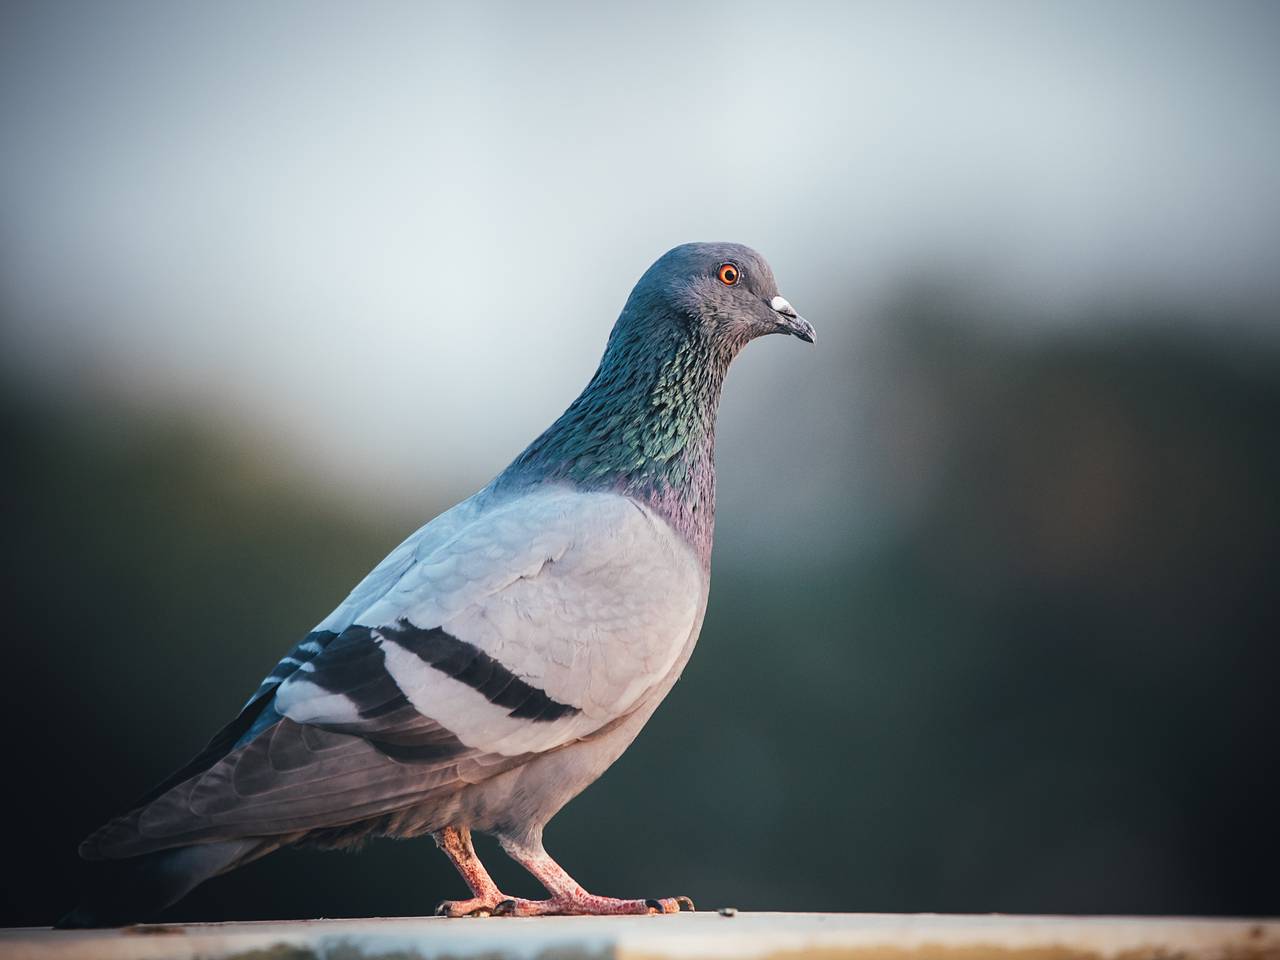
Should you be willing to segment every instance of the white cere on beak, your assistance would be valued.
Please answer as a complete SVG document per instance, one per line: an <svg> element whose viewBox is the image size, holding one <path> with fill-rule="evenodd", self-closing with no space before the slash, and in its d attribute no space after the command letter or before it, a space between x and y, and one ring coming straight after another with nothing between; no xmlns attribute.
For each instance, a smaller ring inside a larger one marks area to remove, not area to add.
<svg viewBox="0 0 1280 960"><path fill-rule="evenodd" d="M779 323L779 328L776 332L786 332L808 343L813 343L815 339L815 332L813 327L810 323L799 316L797 312L787 300L780 296L774 296L770 302L771 308L781 317L786 319Z"/></svg>

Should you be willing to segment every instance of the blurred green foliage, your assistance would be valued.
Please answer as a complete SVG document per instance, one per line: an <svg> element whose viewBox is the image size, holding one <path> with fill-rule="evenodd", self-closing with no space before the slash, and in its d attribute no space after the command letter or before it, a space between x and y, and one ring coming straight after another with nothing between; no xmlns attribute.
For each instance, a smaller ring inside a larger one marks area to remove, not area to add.
<svg viewBox="0 0 1280 960"><path fill-rule="evenodd" d="M830 429L871 423L861 449L911 501L869 541L777 567L734 534L751 516L722 514L711 606L698 651L669 700L618 765L550 824L547 845L588 888L615 895L692 895L702 907L833 910L1280 913L1277 728L1280 355L1257 338L1211 336L1164 314L1102 317L1069 333L1023 340L984 326L947 296L922 291L889 307L864 345L885 389L868 412L833 411ZM6 597L11 629L6 684L8 847L2 922L49 923L74 897L77 840L187 758L240 704L279 655L410 529L448 504L424 498L420 517L373 515L321 497L270 449L189 421L84 410L56 413L11 394L3 408ZM376 843L359 856L287 851L208 884L170 912L172 920L420 914L463 888L429 840ZM536 896L534 884L485 842L480 850L507 891ZM828 505L833 514L861 508L853 498Z"/></svg>

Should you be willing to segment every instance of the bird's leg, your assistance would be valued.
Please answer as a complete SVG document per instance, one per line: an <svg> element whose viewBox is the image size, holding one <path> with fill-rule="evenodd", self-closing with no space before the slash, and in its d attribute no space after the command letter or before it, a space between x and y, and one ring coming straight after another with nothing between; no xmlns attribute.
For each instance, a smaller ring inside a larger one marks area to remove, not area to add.
<svg viewBox="0 0 1280 960"><path fill-rule="evenodd" d="M455 901L444 900L436 909L436 915L453 917L470 916L489 916L497 904L508 899L497 887L474 851L469 829L464 827L448 827L431 835L439 847L445 853L466 882L474 895L471 899Z"/></svg>
<svg viewBox="0 0 1280 960"><path fill-rule="evenodd" d="M590 894L546 853L538 836L527 840L499 839L505 851L534 876L547 890L551 897L545 900L506 899L493 910L494 916L585 915L602 915L672 913L695 909L689 897L654 899L618 899Z"/></svg>

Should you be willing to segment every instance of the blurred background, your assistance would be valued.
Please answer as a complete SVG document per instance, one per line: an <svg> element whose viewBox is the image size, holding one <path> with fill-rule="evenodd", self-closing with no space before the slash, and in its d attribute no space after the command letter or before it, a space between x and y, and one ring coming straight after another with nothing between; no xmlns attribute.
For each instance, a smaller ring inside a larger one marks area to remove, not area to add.
<svg viewBox="0 0 1280 960"><path fill-rule="evenodd" d="M548 827L548 848L591 890L761 910L1280 913L1277 547L1280 542L1280 7L1266 2L637 4L7 3L0 12L0 426L4 515L6 852L0 923L49 924L75 898L77 841L194 753L295 641L407 532L486 482L573 398L592 372L614 317L639 273L666 248L696 238L749 242L771 259L784 293L818 328L816 348L775 338L750 346L728 379L719 432L720 507L711 608L691 667L631 751ZM463 888L429 840L375 843L362 856L287 851L208 884L170 912L173 920L422 914ZM507 892L535 896L534 883L481 843Z"/></svg>

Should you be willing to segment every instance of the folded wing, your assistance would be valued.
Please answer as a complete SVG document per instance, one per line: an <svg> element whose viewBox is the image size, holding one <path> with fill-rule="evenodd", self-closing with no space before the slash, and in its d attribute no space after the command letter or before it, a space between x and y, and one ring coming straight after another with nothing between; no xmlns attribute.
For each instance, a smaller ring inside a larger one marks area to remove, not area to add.
<svg viewBox="0 0 1280 960"><path fill-rule="evenodd" d="M230 753L89 838L82 849L87 857L119 857L196 842L240 837L303 834L435 805L444 813L459 790L593 733L630 712L667 676L689 641L704 599L705 575L692 553L667 525L646 509L619 495L548 489L463 513L446 530L417 535L398 548L309 639L286 658L246 707L263 715L243 725L242 740Z"/></svg>

